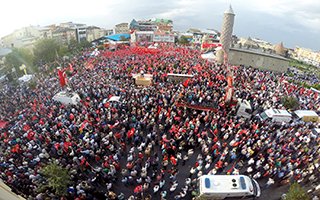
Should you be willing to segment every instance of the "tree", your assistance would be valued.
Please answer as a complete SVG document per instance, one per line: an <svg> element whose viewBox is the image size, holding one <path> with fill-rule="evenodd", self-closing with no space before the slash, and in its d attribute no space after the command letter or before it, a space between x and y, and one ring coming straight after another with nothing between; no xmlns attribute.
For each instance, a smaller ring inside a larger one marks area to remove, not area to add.
<svg viewBox="0 0 320 200"><path fill-rule="evenodd" d="M182 44L189 44L189 41L187 37L183 35L179 38L179 43Z"/></svg>
<svg viewBox="0 0 320 200"><path fill-rule="evenodd" d="M58 55L61 56L65 56L70 54L70 52L67 46L63 45L65 46L61 46L58 52Z"/></svg>
<svg viewBox="0 0 320 200"><path fill-rule="evenodd" d="M56 195L61 196L65 194L66 194L67 190L68 187L71 182L71 179L67 169L62 167L55 163L51 163L42 168L40 172L46 179L46 183L40 186L39 191L40 192L48 188L52 190Z"/></svg>
<svg viewBox="0 0 320 200"><path fill-rule="evenodd" d="M281 101L283 105L286 109L295 110L300 107L298 106L300 105L298 99L294 97L290 96L284 96L281 100Z"/></svg>
<svg viewBox="0 0 320 200"><path fill-rule="evenodd" d="M35 45L33 50L35 58L35 60L37 63L44 62L46 63L54 61L59 55L58 54L59 51L61 47L61 45L53 39L44 39L37 41Z"/></svg>
<svg viewBox="0 0 320 200"><path fill-rule="evenodd" d="M5 56L5 62L6 70L4 71L11 73L12 69L15 68L16 72L21 75L23 74L23 70L22 72L19 68L22 64L26 65L27 69L33 71L35 70L33 63L34 59L34 57L29 49L21 48L14 48L12 51L12 52Z"/></svg>
<svg viewBox="0 0 320 200"><path fill-rule="evenodd" d="M293 183L290 187L288 193L286 195L285 200L311 200L311 199L303 188L297 183Z"/></svg>
<svg viewBox="0 0 320 200"><path fill-rule="evenodd" d="M88 48L91 47L91 43L86 40L82 40L79 44L79 48L82 49Z"/></svg>

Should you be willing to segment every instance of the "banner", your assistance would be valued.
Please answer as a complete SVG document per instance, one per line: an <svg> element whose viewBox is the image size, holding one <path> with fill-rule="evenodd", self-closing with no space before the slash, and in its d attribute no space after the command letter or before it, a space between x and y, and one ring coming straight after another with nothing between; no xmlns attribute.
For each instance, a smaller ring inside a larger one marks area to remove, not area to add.
<svg viewBox="0 0 320 200"><path fill-rule="evenodd" d="M66 75L65 71L63 71L60 69L58 69L58 75L61 87L62 87L66 85Z"/></svg>

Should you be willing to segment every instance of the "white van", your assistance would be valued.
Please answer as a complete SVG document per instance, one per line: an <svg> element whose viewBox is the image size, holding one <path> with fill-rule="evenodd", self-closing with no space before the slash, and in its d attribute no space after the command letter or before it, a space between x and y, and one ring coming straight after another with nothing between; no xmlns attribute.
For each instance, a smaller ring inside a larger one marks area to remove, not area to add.
<svg viewBox="0 0 320 200"><path fill-rule="evenodd" d="M73 105L77 105L80 101L81 100L79 95L78 94L73 92L68 92L62 91L58 93L53 97L54 102L55 101L56 101L60 102L65 105L69 105L69 104Z"/></svg>
<svg viewBox="0 0 320 200"><path fill-rule="evenodd" d="M261 190L259 185L256 180L252 179L247 176L243 175L204 175L199 178L199 198L204 199L212 199L217 200L230 198L235 199L233 198L243 199L257 197L261 196Z"/></svg>
<svg viewBox="0 0 320 200"><path fill-rule="evenodd" d="M283 122L287 123L291 121L292 119L292 115L286 110L272 109L268 109L263 112L257 115L260 120L263 121L268 120L266 119L271 119L272 122L282 123Z"/></svg>
<svg viewBox="0 0 320 200"><path fill-rule="evenodd" d="M251 118L253 110L252 112L252 109L251 104L246 100L238 99L237 108L237 113L236 115L240 117L249 118L247 119Z"/></svg>

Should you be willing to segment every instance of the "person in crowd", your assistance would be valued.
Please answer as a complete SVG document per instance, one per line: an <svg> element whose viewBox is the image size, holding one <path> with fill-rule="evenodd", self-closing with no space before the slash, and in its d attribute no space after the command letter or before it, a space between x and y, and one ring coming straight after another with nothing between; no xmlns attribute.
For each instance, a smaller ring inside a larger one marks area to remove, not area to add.
<svg viewBox="0 0 320 200"><path fill-rule="evenodd" d="M81 96L81 103L74 105L64 105L51 99L60 90L58 78L52 71L49 76L39 73L36 77L36 88L30 88L25 85L3 87L0 91L0 119L11 122L1 130L0 141L1 154L0 159L0 177L15 191L26 197L42 199L184 199L197 189L197 178L204 174L245 174L260 180L266 180L266 187L283 184L289 181L319 181L319 167L320 137L312 133L311 129L318 128L317 124L309 123L275 124L240 118L235 115L236 107L225 103L225 89L227 85L227 67L201 59L199 50L184 47L159 45L158 49L149 49L138 47L129 47L120 49L113 52L105 50L95 57L90 56L89 50L85 50L79 55L68 61L72 67L72 75L68 79L68 87ZM299 99L301 109L318 110L320 105L318 95L310 90L289 82L289 76L242 66L234 67L234 98L247 99L255 110L270 108L284 108L280 98L284 95L291 95ZM63 197L57 197L51 189L39 193L39 189L46 180L40 172L42 167L54 161L68 170L72 181ZM145 75L150 73L153 77L151 86L137 86L131 74L139 74L142 70ZM194 74L193 78L177 81L170 79L167 73ZM121 96L120 102L103 101L113 96Z"/></svg>

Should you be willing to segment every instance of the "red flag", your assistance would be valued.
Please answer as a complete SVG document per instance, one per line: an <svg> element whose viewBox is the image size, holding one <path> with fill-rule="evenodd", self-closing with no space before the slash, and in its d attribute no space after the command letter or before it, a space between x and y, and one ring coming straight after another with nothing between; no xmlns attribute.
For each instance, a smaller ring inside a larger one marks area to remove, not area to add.
<svg viewBox="0 0 320 200"><path fill-rule="evenodd" d="M206 49L207 48L215 48L220 47L223 45L219 43L202 43L202 48Z"/></svg>
<svg viewBox="0 0 320 200"><path fill-rule="evenodd" d="M190 79L189 77L188 79L186 79L183 83L184 88L185 87L189 87L188 86Z"/></svg>
<svg viewBox="0 0 320 200"><path fill-rule="evenodd" d="M21 145L17 144L16 145L12 147L11 152L14 153L18 153L20 150L20 146Z"/></svg>
<svg viewBox="0 0 320 200"><path fill-rule="evenodd" d="M127 137L130 138L134 135L135 131L135 128L130 129L127 133Z"/></svg>
<svg viewBox="0 0 320 200"><path fill-rule="evenodd" d="M174 156L171 156L170 159L171 162L174 166L177 165L177 161Z"/></svg>
<svg viewBox="0 0 320 200"><path fill-rule="evenodd" d="M35 134L33 131L30 131L27 135L28 140L33 140L33 138Z"/></svg>
<svg viewBox="0 0 320 200"><path fill-rule="evenodd" d="M143 185L139 185L134 189L134 193L138 193L142 192L143 187L141 186Z"/></svg>
<svg viewBox="0 0 320 200"><path fill-rule="evenodd" d="M32 105L32 109L35 113L36 112L37 104L37 100L35 98L34 101Z"/></svg>
<svg viewBox="0 0 320 200"><path fill-rule="evenodd" d="M64 142L63 146L65 153L67 151L70 146L72 146L72 143L70 142Z"/></svg>
<svg viewBox="0 0 320 200"><path fill-rule="evenodd" d="M73 72L73 67L71 63L69 63L69 68L70 72Z"/></svg>
<svg viewBox="0 0 320 200"><path fill-rule="evenodd" d="M227 79L228 87L232 87L233 83L233 78L231 76L227 76Z"/></svg>
<svg viewBox="0 0 320 200"><path fill-rule="evenodd" d="M162 109L159 105L158 108L157 115L159 115Z"/></svg>
<svg viewBox="0 0 320 200"><path fill-rule="evenodd" d="M24 125L23 130L23 131L27 132L30 128L31 129L29 125Z"/></svg>
<svg viewBox="0 0 320 200"><path fill-rule="evenodd" d="M58 69L58 74L61 87L64 87L62 86L66 85L66 73L60 69Z"/></svg>
<svg viewBox="0 0 320 200"><path fill-rule="evenodd" d="M299 93L300 95L304 95L303 94L305 90L304 87L301 87Z"/></svg>
<svg viewBox="0 0 320 200"><path fill-rule="evenodd" d="M71 113L70 112L69 118L72 122L74 118L74 115Z"/></svg>
<svg viewBox="0 0 320 200"><path fill-rule="evenodd" d="M227 173L230 174L231 174L234 169L235 165L234 163L228 171L227 169Z"/></svg>

